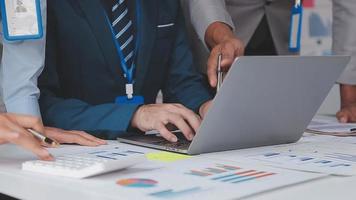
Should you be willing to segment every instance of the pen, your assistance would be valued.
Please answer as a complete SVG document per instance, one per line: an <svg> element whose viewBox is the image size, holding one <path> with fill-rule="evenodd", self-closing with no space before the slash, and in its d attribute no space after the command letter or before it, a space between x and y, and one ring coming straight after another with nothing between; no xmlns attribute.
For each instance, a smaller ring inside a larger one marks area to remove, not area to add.
<svg viewBox="0 0 356 200"><path fill-rule="evenodd" d="M217 92L218 92L222 84L223 73L221 69L221 66L222 54L219 54L218 59L218 64L217 62L218 68L217 72L218 72L217 88Z"/></svg>
<svg viewBox="0 0 356 200"><path fill-rule="evenodd" d="M27 129L32 135L39 139L47 144L52 145L50 146L57 147L61 145L57 142L47 137L46 137L40 133L32 129Z"/></svg>

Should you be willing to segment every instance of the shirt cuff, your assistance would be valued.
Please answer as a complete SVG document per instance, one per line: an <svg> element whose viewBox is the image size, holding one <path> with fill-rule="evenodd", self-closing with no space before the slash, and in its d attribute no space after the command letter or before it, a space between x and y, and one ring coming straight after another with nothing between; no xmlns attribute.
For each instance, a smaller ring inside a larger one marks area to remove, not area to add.
<svg viewBox="0 0 356 200"><path fill-rule="evenodd" d="M20 99L12 101L5 102L6 111L9 113L12 113L25 115L29 115L41 118L41 115L37 98L35 97L31 98L28 98Z"/></svg>

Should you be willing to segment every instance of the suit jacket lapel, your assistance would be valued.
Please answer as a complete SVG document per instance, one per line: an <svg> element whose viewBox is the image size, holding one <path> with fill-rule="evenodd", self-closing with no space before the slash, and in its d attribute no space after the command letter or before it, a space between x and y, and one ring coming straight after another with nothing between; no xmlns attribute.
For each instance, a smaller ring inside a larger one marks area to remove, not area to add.
<svg viewBox="0 0 356 200"><path fill-rule="evenodd" d="M136 62L136 73L135 86L134 84L135 91L139 92L144 84L144 78L148 69L149 61L150 61L151 53L154 44L156 33L157 15L158 13L156 4L157 4L156 0L149 0L151 1L143 0L139 0L141 9L139 31L138 35L140 40L140 45Z"/></svg>
<svg viewBox="0 0 356 200"><path fill-rule="evenodd" d="M101 4L100 0L92 0L88 1L78 0L79 3L91 28L91 29L95 36L97 40L109 67L109 69L115 79L116 80L120 80L120 77L123 77L119 64L120 62L115 45L114 45L111 31L107 22L106 21L105 11Z"/></svg>

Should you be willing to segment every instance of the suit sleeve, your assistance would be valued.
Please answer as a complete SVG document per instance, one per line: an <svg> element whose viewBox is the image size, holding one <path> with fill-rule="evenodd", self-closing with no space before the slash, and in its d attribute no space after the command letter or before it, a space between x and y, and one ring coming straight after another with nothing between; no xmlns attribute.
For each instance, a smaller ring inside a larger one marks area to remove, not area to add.
<svg viewBox="0 0 356 200"><path fill-rule="evenodd" d="M115 139L121 133L126 131L130 126L130 122L133 114L137 109L138 105L117 105L112 103L97 105L92 105L78 99L73 99L67 98L61 89L59 78L57 71L57 61L56 50L58 47L56 36L57 29L56 31L55 21L51 15L51 10L48 11L48 20L47 47L45 69L39 80L39 84L41 91L40 106L44 123L48 126L57 127L68 130L81 130L86 131L95 135L104 137L108 139ZM103 136L102 133L106 133Z"/></svg>
<svg viewBox="0 0 356 200"><path fill-rule="evenodd" d="M225 0L183 0L183 5L187 6L192 24L199 37L201 41L205 44L205 34L207 29L209 25L215 22L222 22L228 25L233 29L235 29L235 27L231 17L226 8Z"/></svg>
<svg viewBox="0 0 356 200"><path fill-rule="evenodd" d="M180 103L184 105L197 113L201 105L212 98L212 96L209 91L209 87L201 74L197 72L196 68L193 65L193 60L191 51L188 42L184 22L184 18L180 12L176 26L176 38L175 43L173 48L173 52L170 59L170 68L168 77L166 85L163 91L164 101L170 103Z"/></svg>
<svg viewBox="0 0 356 200"><path fill-rule="evenodd" d="M356 85L356 39L355 35L356 25L356 2L353 0L333 0L333 50L334 54L339 55L351 55L351 61L339 79L338 82L342 84L352 85Z"/></svg>

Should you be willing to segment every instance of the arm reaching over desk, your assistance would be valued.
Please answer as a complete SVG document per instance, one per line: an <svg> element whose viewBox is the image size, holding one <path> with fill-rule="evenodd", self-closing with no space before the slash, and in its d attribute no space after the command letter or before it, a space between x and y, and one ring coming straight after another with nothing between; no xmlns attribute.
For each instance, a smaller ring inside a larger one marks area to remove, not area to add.
<svg viewBox="0 0 356 200"><path fill-rule="evenodd" d="M66 131L59 129L44 127L41 120L35 117L23 115L17 115L8 113L6 114L0 114L0 144L11 143L18 145L32 152L36 155L43 160L54 160L51 154L42 146L43 144L30 133L27 129L32 129L41 133L45 133L45 135L61 143L76 143L81 145L92 146L96 146L107 143L104 141L96 138L83 132L73 131Z"/></svg>
<svg viewBox="0 0 356 200"><path fill-rule="evenodd" d="M356 86L350 85L340 85L341 104L341 108L337 115L338 120L342 123L356 122Z"/></svg>

